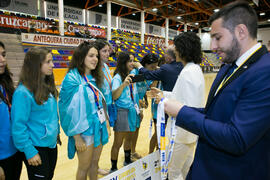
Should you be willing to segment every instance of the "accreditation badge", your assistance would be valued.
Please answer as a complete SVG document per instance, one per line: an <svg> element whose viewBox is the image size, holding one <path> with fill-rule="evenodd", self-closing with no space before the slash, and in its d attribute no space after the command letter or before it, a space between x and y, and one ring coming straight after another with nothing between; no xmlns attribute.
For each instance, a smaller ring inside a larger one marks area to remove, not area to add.
<svg viewBox="0 0 270 180"><path fill-rule="evenodd" d="M99 120L101 124L106 121L106 118L105 113L103 108L100 108L97 112L99 119Z"/></svg>

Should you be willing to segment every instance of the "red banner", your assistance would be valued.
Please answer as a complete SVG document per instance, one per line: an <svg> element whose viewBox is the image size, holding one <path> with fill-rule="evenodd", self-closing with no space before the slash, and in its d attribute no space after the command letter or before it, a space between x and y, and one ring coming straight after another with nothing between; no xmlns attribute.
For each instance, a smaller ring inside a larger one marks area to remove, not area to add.
<svg viewBox="0 0 270 180"><path fill-rule="evenodd" d="M36 20L38 19L25 18L14 16L4 15L0 15L0 26L8 28L25 29L29 29L30 27L41 30L46 30L53 27L54 25L55 29L59 29L58 28L57 26L58 22L54 21ZM82 26L74 24L66 23L65 24L65 31L70 33L74 33L75 35L75 31L81 31L89 33L92 37L97 37L106 38L106 30L104 29L91 27L89 26Z"/></svg>
<svg viewBox="0 0 270 180"><path fill-rule="evenodd" d="M47 29L49 24L47 21L37 20L28 18L16 17L17 16L0 15L0 26L5 27L12 28L27 29L29 28L31 23L34 24L35 24L35 28L42 29Z"/></svg>
<svg viewBox="0 0 270 180"><path fill-rule="evenodd" d="M154 36L150 35L145 35L144 38L144 43L150 45L156 45L161 48L165 48L165 38L161 37ZM169 45L173 44L173 41L171 40L170 39L168 43Z"/></svg>
<svg viewBox="0 0 270 180"><path fill-rule="evenodd" d="M97 37L106 38L106 31L105 29L95 28L87 26L74 25L70 24L66 24L66 30L67 32L71 32L75 33L76 29L78 31L82 31L84 32L89 31L90 35L93 37Z"/></svg>
<svg viewBox="0 0 270 180"><path fill-rule="evenodd" d="M145 35L144 38L145 39L144 42L145 44L152 45L157 45L158 47L165 48L165 38L152 36L150 35Z"/></svg>

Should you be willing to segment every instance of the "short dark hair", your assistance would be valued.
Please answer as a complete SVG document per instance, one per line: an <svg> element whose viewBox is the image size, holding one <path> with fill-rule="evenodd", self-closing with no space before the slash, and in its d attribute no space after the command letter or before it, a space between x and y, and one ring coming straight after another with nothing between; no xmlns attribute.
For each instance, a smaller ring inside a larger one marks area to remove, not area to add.
<svg viewBox="0 0 270 180"><path fill-rule="evenodd" d="M69 71L72 69L77 68L78 71L81 76L84 76L85 72L85 66L84 62L89 50L92 48L93 48L97 49L99 56L99 53L96 43L92 42L87 42L85 41L79 45L75 50L72 57L71 61L69 65ZM98 58L98 62L96 68L90 72L95 79L98 87L101 88L103 83L104 75L102 69L102 63L100 59L101 58Z"/></svg>
<svg viewBox="0 0 270 180"><path fill-rule="evenodd" d="M221 9L210 17L209 22L210 26L216 19L222 18L223 22L223 27L227 29L232 33L233 33L236 26L240 24L244 24L247 28L251 37L254 39L258 38L257 37L257 33L258 21L257 15L255 11L247 2L243 1L238 1L231 3Z"/></svg>
<svg viewBox="0 0 270 180"><path fill-rule="evenodd" d="M114 76L115 75L118 73L121 77L122 81L124 81L124 80L129 73L126 65L129 60L130 60L130 56L129 53L125 52L120 52L118 58L116 68L114 72Z"/></svg>
<svg viewBox="0 0 270 180"><path fill-rule="evenodd" d="M175 49L178 53L181 59L182 59L186 62L193 62L197 64L201 63L202 59L202 55L201 44L200 38L193 32L183 32L174 38L174 41Z"/></svg>
<svg viewBox="0 0 270 180"><path fill-rule="evenodd" d="M37 46L32 48L27 52L25 56L24 61L21 72L20 77L19 83L21 83L27 87L34 95L34 96L36 103L40 105L47 101L50 93L56 98L57 98L58 94L58 92L55 85L54 79L54 75L47 75L45 76L45 80L42 78L43 74L42 76L41 68L43 63L46 59L46 56L51 52L48 48L42 47Z"/></svg>
<svg viewBox="0 0 270 180"><path fill-rule="evenodd" d="M148 64L158 63L158 57L156 55L152 53L150 53L146 54L142 59L141 62L142 66L146 66L144 65Z"/></svg>

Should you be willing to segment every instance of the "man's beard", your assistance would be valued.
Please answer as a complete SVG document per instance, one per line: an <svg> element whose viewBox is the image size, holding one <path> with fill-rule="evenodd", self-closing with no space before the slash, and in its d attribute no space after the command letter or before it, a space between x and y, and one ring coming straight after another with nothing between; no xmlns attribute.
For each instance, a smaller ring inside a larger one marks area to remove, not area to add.
<svg viewBox="0 0 270 180"><path fill-rule="evenodd" d="M226 56L221 60L225 63L231 64L232 63L238 59L240 54L240 45L236 38L235 37L234 35L233 38L233 39L230 47L232 48L223 51Z"/></svg>

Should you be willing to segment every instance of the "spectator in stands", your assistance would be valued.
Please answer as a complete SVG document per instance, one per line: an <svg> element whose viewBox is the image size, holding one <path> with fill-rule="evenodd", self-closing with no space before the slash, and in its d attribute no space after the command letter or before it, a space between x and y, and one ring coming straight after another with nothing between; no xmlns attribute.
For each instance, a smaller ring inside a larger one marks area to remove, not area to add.
<svg viewBox="0 0 270 180"><path fill-rule="evenodd" d="M125 140L127 144L124 147L125 157L124 166L132 162L130 157L131 153L131 145L132 133L130 132L135 132L137 126L140 122L140 111L138 102L139 98L137 92L136 85L132 83L131 76L135 76L129 73L133 70L133 63L130 59L129 54L125 52L121 52L119 55L116 68L112 82L112 96L115 102L117 109L117 118L114 127L114 140L113 145L111 151L111 162L112 164L111 171L117 170L117 162L119 150L122 145L123 141Z"/></svg>
<svg viewBox="0 0 270 180"><path fill-rule="evenodd" d="M104 72L104 81L103 79L104 85L104 91L103 93L106 100L107 107L108 109L110 126L113 127L116 119L116 110L115 106L113 102L112 95L112 89L111 84L112 78L110 70L106 62L108 62L108 60L110 53L110 45L107 41L99 39L95 41L96 46L98 51L99 51L100 58L103 74ZM110 172L109 171L102 169L99 168L97 172L102 175L106 175Z"/></svg>
<svg viewBox="0 0 270 180"><path fill-rule="evenodd" d="M4 44L0 40L0 113L1 115L0 122L1 123L0 128L0 179L11 180L19 180L21 172L22 166L22 155L15 147L12 139L11 132L11 124L10 111L12 99L14 88L13 82L11 77L12 75L7 66L6 58L6 53Z"/></svg>
<svg viewBox="0 0 270 180"><path fill-rule="evenodd" d="M69 138L68 149L68 157L73 158L77 149L78 163L78 167L76 177L79 180L86 180L88 176L92 180L96 180L98 171L98 162L101 154L102 148L108 141L110 130L106 108L105 99L103 94L104 90L103 87L104 75L102 69L102 65L97 48L93 42L82 42L75 50L69 66L68 72L63 81L59 101L59 109L61 124L64 131Z"/></svg>
<svg viewBox="0 0 270 180"><path fill-rule="evenodd" d="M12 134L15 146L19 150L25 154L24 160L27 170L29 180L38 179L52 179L57 160L57 139L59 132L59 127L57 109L57 103L56 99L58 94L54 81L52 55L50 51L43 47L34 47L27 52L25 56L24 62L20 76L19 84L13 96L11 113L12 123Z"/></svg>

